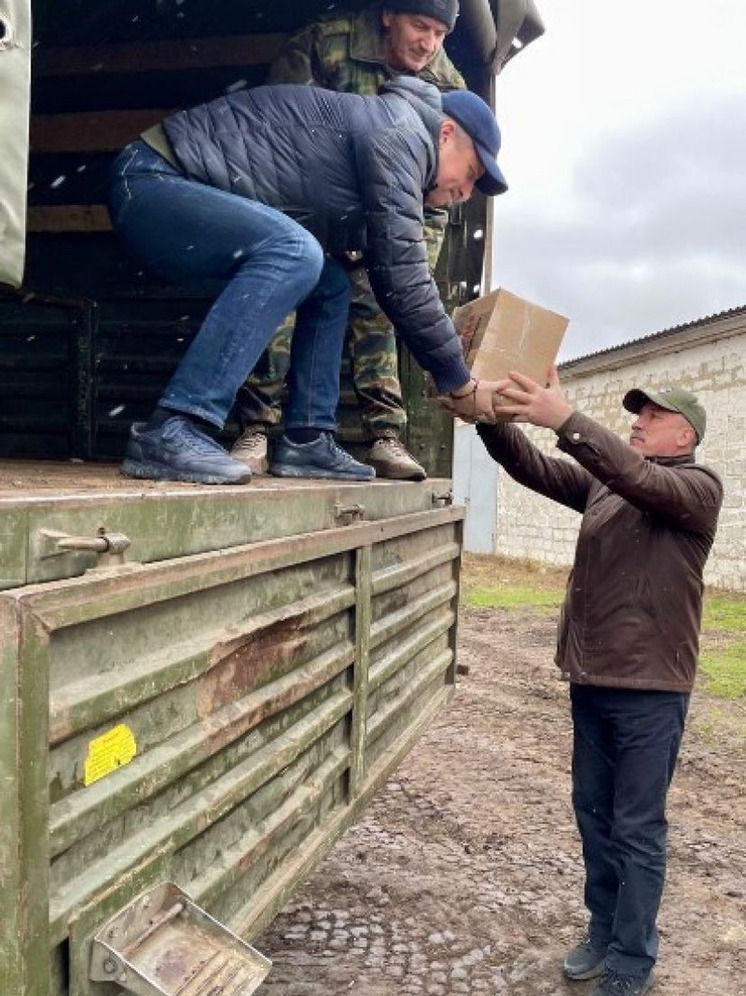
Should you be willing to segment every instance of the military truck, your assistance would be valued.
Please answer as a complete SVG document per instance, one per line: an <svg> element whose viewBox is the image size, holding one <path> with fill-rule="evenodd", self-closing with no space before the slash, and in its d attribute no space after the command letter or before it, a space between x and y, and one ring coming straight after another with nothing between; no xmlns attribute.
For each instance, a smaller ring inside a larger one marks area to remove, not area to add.
<svg viewBox="0 0 746 996"><path fill-rule="evenodd" d="M130 422L148 413L216 290L165 285L129 260L112 233L104 203L106 169L113 153L166 113L240 86L259 85L287 35L334 6L325 1L181 0L7 0L0 9L0 230L0 882L0 993L4 996L111 996L118 993L245 996L260 986L270 966L250 944L361 810L453 692L462 511L450 503L450 426L430 401L421 375L404 351L400 362L410 417L408 445L431 471L426 482L350 484L263 478L245 487L216 487L123 480L116 471ZM446 47L471 87L491 99L495 72L544 29L531 0L461 0L461 17ZM454 213L438 273L443 295L454 305L477 293L491 228L484 199ZM361 442L350 390L342 398L342 439L351 449Z"/></svg>

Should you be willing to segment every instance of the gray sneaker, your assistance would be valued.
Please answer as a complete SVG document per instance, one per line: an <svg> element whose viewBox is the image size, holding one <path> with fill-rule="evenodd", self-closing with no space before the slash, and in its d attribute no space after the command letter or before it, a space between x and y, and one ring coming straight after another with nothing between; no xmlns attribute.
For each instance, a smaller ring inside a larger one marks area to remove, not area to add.
<svg viewBox="0 0 746 996"><path fill-rule="evenodd" d="M599 976L604 970L607 945L587 936L581 943L568 952L564 960L563 967L564 973L567 978L575 980L587 980Z"/></svg>
<svg viewBox="0 0 746 996"><path fill-rule="evenodd" d="M425 480L427 475L425 470L408 451L401 441L395 437L381 437L374 441L366 456L366 462L375 468L377 477L398 480Z"/></svg>
<svg viewBox="0 0 746 996"><path fill-rule="evenodd" d="M156 428L147 429L145 423L132 424L121 470L122 475L142 479L169 480L208 484L232 484L243 483L250 480L251 472L244 464L234 460L205 432L187 418L175 414Z"/></svg>
<svg viewBox="0 0 746 996"><path fill-rule="evenodd" d="M273 475L284 477L336 479L366 481L375 478L375 469L357 461L341 447L337 444L331 432L323 432L319 438L310 443L293 443L284 435L275 442L270 470Z"/></svg>
<svg viewBox="0 0 746 996"><path fill-rule="evenodd" d="M643 977L633 976L619 973L607 966L604 970L603 974L597 985L592 992L591 996L641 996L649 991L653 984L653 972Z"/></svg>
<svg viewBox="0 0 746 996"><path fill-rule="evenodd" d="M234 444L229 452L230 457L246 465L251 471L253 476L262 476L268 474L268 440L266 432L253 426L249 426L241 434Z"/></svg>

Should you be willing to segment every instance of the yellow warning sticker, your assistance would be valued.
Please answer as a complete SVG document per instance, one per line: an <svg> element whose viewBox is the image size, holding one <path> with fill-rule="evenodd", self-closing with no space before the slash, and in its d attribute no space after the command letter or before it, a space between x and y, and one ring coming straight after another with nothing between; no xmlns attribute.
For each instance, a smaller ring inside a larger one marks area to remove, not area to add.
<svg viewBox="0 0 746 996"><path fill-rule="evenodd" d="M124 724L120 724L88 743L88 755L85 761L84 772L84 786L90 785L121 767L130 763L137 754L137 746L134 736L130 728Z"/></svg>

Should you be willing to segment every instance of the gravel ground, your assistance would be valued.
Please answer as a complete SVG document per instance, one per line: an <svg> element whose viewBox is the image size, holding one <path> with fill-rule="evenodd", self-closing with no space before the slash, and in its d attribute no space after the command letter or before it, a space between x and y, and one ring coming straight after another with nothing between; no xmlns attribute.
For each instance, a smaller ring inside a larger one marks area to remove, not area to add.
<svg viewBox="0 0 746 996"><path fill-rule="evenodd" d="M570 726L566 687L557 679L551 657L555 625L552 618L497 610L465 610L461 616L459 661L469 666L450 709L439 717L372 803L361 822L347 832L298 895L256 944L275 964L261 991L276 996L330 996L350 992L363 996L485 994L585 996L591 985L564 981L560 968L563 951L577 941L585 925L580 851L569 801ZM746 703L721 703L700 692L694 695L688 731L670 798L670 873L660 919L661 949L655 992L661 996L739 996L746 993L746 868L745 741L735 730L744 728Z"/></svg>

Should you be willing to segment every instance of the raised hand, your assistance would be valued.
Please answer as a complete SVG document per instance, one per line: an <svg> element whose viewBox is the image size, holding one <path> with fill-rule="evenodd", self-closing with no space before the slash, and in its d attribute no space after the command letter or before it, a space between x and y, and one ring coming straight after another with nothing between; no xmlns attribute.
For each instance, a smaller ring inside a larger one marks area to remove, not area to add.
<svg viewBox="0 0 746 996"><path fill-rule="evenodd" d="M552 365L548 373L548 384L544 386L517 371L511 371L509 377L497 383L494 408L494 413L497 419L528 423L553 429L559 428L574 411L568 402L561 387L556 366Z"/></svg>

